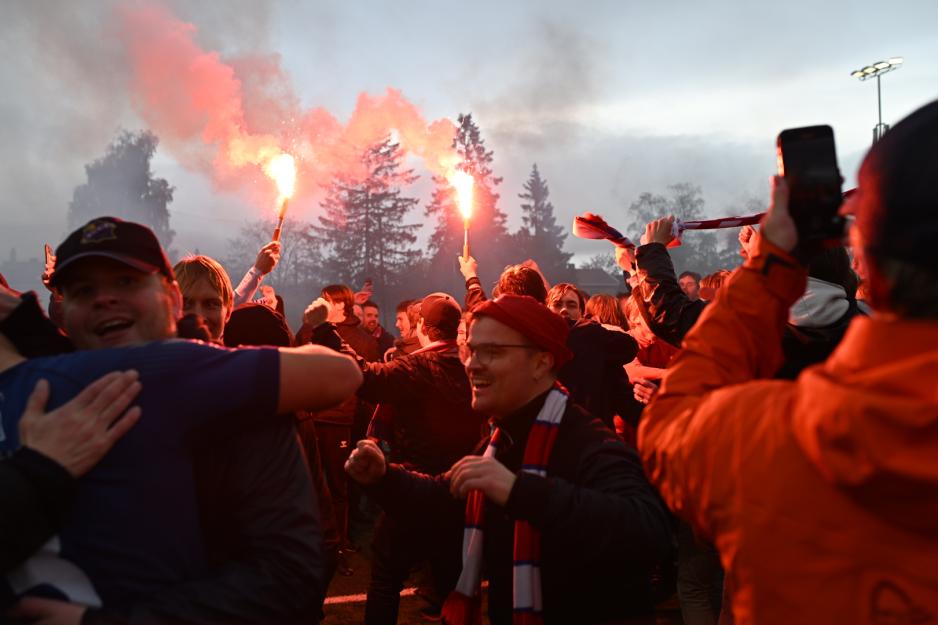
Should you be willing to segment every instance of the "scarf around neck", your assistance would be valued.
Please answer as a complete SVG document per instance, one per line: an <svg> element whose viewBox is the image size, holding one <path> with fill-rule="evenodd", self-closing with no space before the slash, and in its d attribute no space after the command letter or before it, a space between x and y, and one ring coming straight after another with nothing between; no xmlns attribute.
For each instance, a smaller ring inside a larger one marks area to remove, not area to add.
<svg viewBox="0 0 938 625"><path fill-rule="evenodd" d="M485 497L480 489L469 492L466 507L463 552L463 566L456 588L447 598L442 611L443 621L448 625L481 625L481 578L483 555ZM543 622L540 565L541 533L527 521L515 520L514 525L513 568L513 625L538 625ZM550 391L529 432L523 454L522 471L543 477L547 477L547 465L568 400L568 393L558 385ZM503 436L501 429L495 427L483 457L494 457Z"/></svg>

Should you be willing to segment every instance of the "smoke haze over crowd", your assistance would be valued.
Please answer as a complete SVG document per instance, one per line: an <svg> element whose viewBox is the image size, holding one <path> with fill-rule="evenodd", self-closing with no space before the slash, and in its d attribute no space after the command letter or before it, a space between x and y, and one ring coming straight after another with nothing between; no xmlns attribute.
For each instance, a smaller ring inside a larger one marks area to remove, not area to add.
<svg viewBox="0 0 938 625"><path fill-rule="evenodd" d="M938 46L931 32L938 10L932 1L908 2L888 9L875 3L782 3L758 8L745 3L709 2L686 6L652 6L599 2L576 8L557 2L503 6L495 2L443 7L431 2L411 2L393 9L383 3L297 5L289 2L228 2L216 4L119 2L72 3L63 1L9 5L0 32L2 102L0 106L0 182L5 190L0 220L0 262L15 248L20 259L38 256L43 242L57 243L66 231L67 208L74 187L84 182L83 165L101 156L120 128L153 130L161 139L154 172L178 188L170 212L178 250L215 254L243 220L272 215L272 187L255 165L278 148L294 151L302 162L293 216L310 220L318 214L317 187L336 171L351 171L355 146L393 125L419 173L418 193L427 198L430 174L441 173L452 121L460 111L473 113L495 158L496 175L504 176L500 206L517 226L517 194L534 161L549 183L560 224L586 209L613 217L644 191L660 192L668 184L687 181L701 186L712 215L740 206L747 198L765 196L765 180L774 170L774 136L784 127L828 122L835 128L843 173L850 183L876 121L875 86L850 79L850 70L887 56L904 55L907 65L883 81L884 121L890 123L936 96ZM582 253L602 250L594 244L568 239L568 249Z"/></svg>

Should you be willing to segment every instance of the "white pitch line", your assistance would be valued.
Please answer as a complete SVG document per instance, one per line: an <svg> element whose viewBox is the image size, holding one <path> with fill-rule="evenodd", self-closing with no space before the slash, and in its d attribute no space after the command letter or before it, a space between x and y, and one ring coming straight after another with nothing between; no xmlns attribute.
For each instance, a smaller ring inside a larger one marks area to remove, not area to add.
<svg viewBox="0 0 938 625"><path fill-rule="evenodd" d="M362 593L358 594L346 595L327 597L324 602L325 605L353 603L358 603L366 601L366 594ZM416 588L406 588L399 593L401 597L411 596L415 594Z"/></svg>
<svg viewBox="0 0 938 625"><path fill-rule="evenodd" d="M367 596L364 592L358 594L327 597L325 598L324 605L342 604L349 603L358 603L366 601ZM406 588L399 593L401 597L411 596L415 595L416 588ZM488 588L488 580L484 580L481 584L482 588Z"/></svg>

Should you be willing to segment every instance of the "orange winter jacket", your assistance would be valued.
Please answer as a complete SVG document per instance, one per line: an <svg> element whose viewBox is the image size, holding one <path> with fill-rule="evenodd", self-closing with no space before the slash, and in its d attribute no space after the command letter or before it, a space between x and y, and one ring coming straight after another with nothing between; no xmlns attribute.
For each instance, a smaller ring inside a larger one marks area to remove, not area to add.
<svg viewBox="0 0 938 625"><path fill-rule="evenodd" d="M763 240L759 252L732 276L686 338L682 352L672 361L657 399L646 410L639 432L639 446L648 475L672 509L715 542L722 557L735 623L938 624L938 322L857 318L828 362L807 369L794 381L767 380L782 362L782 335L788 309L805 288L805 273L789 255Z"/></svg>

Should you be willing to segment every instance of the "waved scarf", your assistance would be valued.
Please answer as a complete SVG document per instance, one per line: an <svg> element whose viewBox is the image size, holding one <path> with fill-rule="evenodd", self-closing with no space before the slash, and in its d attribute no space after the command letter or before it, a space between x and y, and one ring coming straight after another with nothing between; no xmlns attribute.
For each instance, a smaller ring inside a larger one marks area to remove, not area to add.
<svg viewBox="0 0 938 625"><path fill-rule="evenodd" d="M442 611L443 621L448 625L480 625L482 621L480 588L483 557L484 515L485 498L481 490L470 491L467 499L463 551L463 566L456 588L447 598ZM540 531L527 522L518 520L514 524L513 569L513 625L538 625L543 623L540 567L541 539ZM522 471L546 477L549 458L568 399L567 393L559 385L548 393L545 402L532 426L524 449ZM494 457L502 437L502 431L496 427L482 456Z"/></svg>
<svg viewBox="0 0 938 625"><path fill-rule="evenodd" d="M635 248L634 244L618 230L608 224L601 216L589 212L575 217L572 230L573 234L579 238L608 240L615 245L626 248ZM672 225L673 240L669 243L667 247L676 247L681 245L681 238L685 230L706 230L730 228L758 224L766 213L760 213L742 217L726 217L704 220L684 221L680 219L675 219Z"/></svg>

